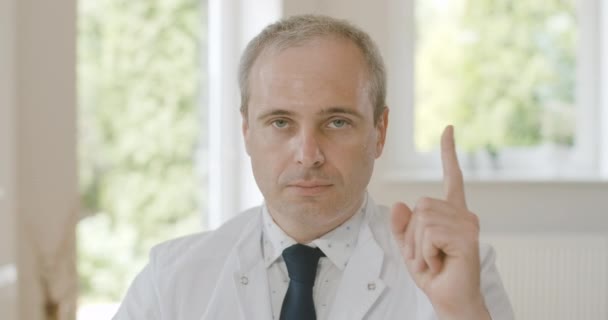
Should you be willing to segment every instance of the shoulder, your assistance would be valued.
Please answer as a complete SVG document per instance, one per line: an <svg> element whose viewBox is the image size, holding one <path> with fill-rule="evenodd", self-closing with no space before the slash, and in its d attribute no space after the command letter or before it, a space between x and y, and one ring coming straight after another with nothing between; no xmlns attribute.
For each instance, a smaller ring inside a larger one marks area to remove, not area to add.
<svg viewBox="0 0 608 320"><path fill-rule="evenodd" d="M215 230L197 233L170 240L162 243L152 248L150 255L150 262L158 269L172 268L183 264L187 264L194 261L207 260L224 259L232 250L242 235L244 228L255 228L259 223L261 207L254 207L243 212L231 219Z"/></svg>
<svg viewBox="0 0 608 320"><path fill-rule="evenodd" d="M376 241L380 243L382 247L393 247L393 240L390 223L391 223L390 214L390 210L387 206L375 204L370 198L370 202L367 207L366 219L367 223L373 234Z"/></svg>
<svg viewBox="0 0 608 320"><path fill-rule="evenodd" d="M117 314L114 319L179 319L190 318L203 313L218 280L225 262L241 238L245 229L259 228L261 216L259 207L245 211L227 222L216 230L199 233L174 239L157 245L151 250L149 262L134 280Z"/></svg>

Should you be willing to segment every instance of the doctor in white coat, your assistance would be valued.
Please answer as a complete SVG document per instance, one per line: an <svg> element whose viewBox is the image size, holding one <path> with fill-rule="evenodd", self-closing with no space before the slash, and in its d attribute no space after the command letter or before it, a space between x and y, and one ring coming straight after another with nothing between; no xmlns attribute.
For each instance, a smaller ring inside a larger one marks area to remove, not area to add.
<svg viewBox="0 0 608 320"><path fill-rule="evenodd" d="M239 71L241 94L242 130L256 181L265 199L264 205L242 213L216 230L170 241L153 248L149 263L135 279L114 319L184 320L233 319L291 319L282 313L286 292L291 290L291 269L286 267L283 250L299 244L319 249L323 254L318 263L312 294L315 315L311 319L487 320L513 320L513 312L494 263L494 252L489 246L479 245L479 223L476 215L467 209L463 180L456 156L452 126L446 127L441 142L445 195L443 199L421 198L412 209L400 201L390 209L376 205L366 192L375 161L383 152L389 113L385 103L386 83L384 65L375 45L368 35L347 22L323 16L305 15L292 17L269 26L250 42L243 55Z"/></svg>

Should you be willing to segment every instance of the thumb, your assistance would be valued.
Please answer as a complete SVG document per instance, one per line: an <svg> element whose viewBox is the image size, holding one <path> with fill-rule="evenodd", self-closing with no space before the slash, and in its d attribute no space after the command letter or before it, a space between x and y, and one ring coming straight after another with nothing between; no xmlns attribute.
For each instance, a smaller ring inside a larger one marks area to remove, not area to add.
<svg viewBox="0 0 608 320"><path fill-rule="evenodd" d="M392 231L393 235L398 242L398 243L403 244L407 227L410 221L412 216L412 212L410 208L406 204L402 202L397 202L392 206L391 213L391 217Z"/></svg>

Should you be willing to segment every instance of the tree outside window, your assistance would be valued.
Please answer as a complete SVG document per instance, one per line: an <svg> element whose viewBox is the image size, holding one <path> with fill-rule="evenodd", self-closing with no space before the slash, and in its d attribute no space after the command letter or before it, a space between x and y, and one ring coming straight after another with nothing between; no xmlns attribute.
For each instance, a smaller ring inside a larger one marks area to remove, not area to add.
<svg viewBox="0 0 608 320"><path fill-rule="evenodd" d="M570 0L523 1L499 0L433 0L416 2L415 137L416 148L420 151L428 151L436 147L443 126L447 123L456 124L458 144L468 152L486 151L495 153L506 147L532 147L544 144L552 144L569 147L575 142L575 93L577 26L575 4Z"/></svg>
<svg viewBox="0 0 608 320"><path fill-rule="evenodd" d="M152 246L167 239L200 230L206 207L206 114L201 106L206 99L205 89L206 75L200 68L206 60L206 2L197 0L146 1L105 0L81 0L79 4L78 39L79 135L80 178L83 205L87 214L78 227L78 264L81 287L81 304L120 301L133 278L146 262Z"/></svg>

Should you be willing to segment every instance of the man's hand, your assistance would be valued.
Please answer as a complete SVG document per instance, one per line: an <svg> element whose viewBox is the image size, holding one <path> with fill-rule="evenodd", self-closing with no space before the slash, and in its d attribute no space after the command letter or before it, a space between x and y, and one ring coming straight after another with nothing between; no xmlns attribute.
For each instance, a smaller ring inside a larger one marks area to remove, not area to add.
<svg viewBox="0 0 608 320"><path fill-rule="evenodd" d="M480 286L479 223L477 216L467 209L465 197L463 177L459 166L455 149L453 127L447 126L441 138L441 151L443 168L445 200L421 197L412 211L406 204L399 202L394 204L392 210L392 225L393 233L400 247L406 265L415 282L427 295L434 307L439 319L491 319L486 308Z"/></svg>

